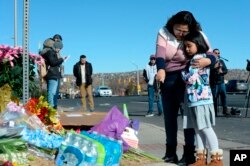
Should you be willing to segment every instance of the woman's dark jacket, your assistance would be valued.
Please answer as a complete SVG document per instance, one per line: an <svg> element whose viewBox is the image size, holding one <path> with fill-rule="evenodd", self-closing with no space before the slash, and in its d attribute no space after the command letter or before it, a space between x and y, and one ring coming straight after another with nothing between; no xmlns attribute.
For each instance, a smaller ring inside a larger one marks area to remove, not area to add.
<svg viewBox="0 0 250 166"><path fill-rule="evenodd" d="M55 50L51 49L49 49L46 53L42 55L45 60L46 67L48 72L47 73L46 77L44 78L47 80L54 79L58 79L62 78L61 72L61 68L60 67L64 60L62 59L64 58L58 58L57 52Z"/></svg>
<svg viewBox="0 0 250 166"><path fill-rule="evenodd" d="M82 83L81 65L81 62L77 62L74 66L73 69L73 73L76 78L76 85L80 87ZM86 81L85 85L87 86L92 84L92 73L93 71L91 63L87 62L85 64L85 75Z"/></svg>

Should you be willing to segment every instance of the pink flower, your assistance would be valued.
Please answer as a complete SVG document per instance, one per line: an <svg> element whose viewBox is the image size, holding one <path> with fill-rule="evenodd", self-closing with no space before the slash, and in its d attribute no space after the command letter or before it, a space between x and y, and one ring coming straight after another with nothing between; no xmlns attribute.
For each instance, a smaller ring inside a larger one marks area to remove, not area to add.
<svg viewBox="0 0 250 166"><path fill-rule="evenodd" d="M23 52L23 49L20 47L15 47L13 48L9 46L5 45L0 45L0 62L2 62L9 61L9 62L12 68L14 65L14 64L13 60L20 57ZM29 53L29 57L33 60L34 60L35 63L40 64L42 63L36 59L40 56L32 53Z"/></svg>
<svg viewBox="0 0 250 166"><path fill-rule="evenodd" d="M12 112L21 112L22 107L17 105L16 103L11 101L11 102L8 103L6 108L8 108L6 109Z"/></svg>
<svg viewBox="0 0 250 166"><path fill-rule="evenodd" d="M80 128L79 130L78 128L76 131L77 134L80 134L81 132Z"/></svg>

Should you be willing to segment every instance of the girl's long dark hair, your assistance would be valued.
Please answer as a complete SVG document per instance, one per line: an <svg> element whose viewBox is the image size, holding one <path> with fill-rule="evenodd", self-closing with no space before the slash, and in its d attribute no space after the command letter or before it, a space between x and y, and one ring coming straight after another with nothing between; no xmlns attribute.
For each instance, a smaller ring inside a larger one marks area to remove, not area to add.
<svg viewBox="0 0 250 166"><path fill-rule="evenodd" d="M184 42L187 41L189 41L195 43L197 47L197 54L207 53L207 52L209 49L209 47L206 42L203 36L200 31L192 31L184 37ZM186 49L185 52L186 54Z"/></svg>

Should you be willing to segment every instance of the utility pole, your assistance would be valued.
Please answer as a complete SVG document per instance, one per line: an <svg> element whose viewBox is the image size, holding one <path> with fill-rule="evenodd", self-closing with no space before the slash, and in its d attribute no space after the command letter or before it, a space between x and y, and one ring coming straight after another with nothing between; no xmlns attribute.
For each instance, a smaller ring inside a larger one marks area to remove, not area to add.
<svg viewBox="0 0 250 166"><path fill-rule="evenodd" d="M137 90L137 95L140 95L140 88L139 75L139 69L138 65L134 62L130 62L134 65L135 65L136 69L136 71L137 77L136 75L137 79L137 86L136 84Z"/></svg>
<svg viewBox="0 0 250 166"><path fill-rule="evenodd" d="M15 48L18 44L17 43L17 0L14 0L14 46Z"/></svg>

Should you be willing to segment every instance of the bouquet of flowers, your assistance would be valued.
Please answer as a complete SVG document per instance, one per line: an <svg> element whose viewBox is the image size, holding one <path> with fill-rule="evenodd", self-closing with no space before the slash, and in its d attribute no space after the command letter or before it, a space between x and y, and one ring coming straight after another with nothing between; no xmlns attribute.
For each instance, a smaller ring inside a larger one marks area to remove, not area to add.
<svg viewBox="0 0 250 166"><path fill-rule="evenodd" d="M49 131L51 131L57 133L61 133L63 132L63 128L58 118L57 110L50 106L46 100L45 102L44 96L40 96L39 98L31 98L24 106L25 109L27 113L31 115L35 115L48 127Z"/></svg>
<svg viewBox="0 0 250 166"><path fill-rule="evenodd" d="M9 46L5 45L0 45L0 67L1 65L0 72L0 87L1 87L6 84L7 84L11 87L12 91L12 95L19 98L22 97L23 75L23 63L22 59L23 52L22 48L18 47L13 48ZM35 83L35 74L34 70L35 68L35 64L42 64L43 58L41 58L41 56L29 53L29 58L29 87L30 92L34 92L37 88L37 83Z"/></svg>

